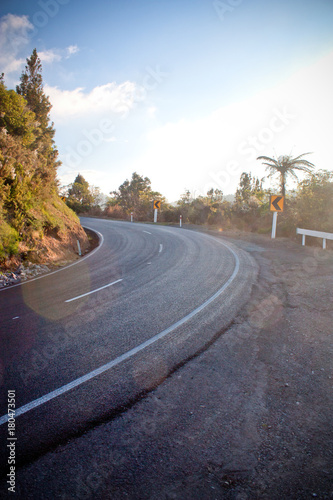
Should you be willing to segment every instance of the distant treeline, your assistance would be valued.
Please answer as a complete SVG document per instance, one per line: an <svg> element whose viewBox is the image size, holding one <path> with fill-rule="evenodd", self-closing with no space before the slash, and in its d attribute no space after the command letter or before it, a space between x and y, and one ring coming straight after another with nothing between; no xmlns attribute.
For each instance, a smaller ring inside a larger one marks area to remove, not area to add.
<svg viewBox="0 0 333 500"><path fill-rule="evenodd" d="M104 197L98 188L90 187L87 181L79 173L73 184L64 188L63 193L66 197L68 206L77 212L123 220L130 220L132 214L136 221L153 221L152 200L162 200L158 220L165 223L179 223L180 215L184 224L203 224L225 229L236 229L264 233L271 232L272 216L270 209L270 195L284 192L286 197L284 213L279 214L279 236L294 236L296 226L312 229L333 232L333 173L325 170L314 171L309 168L306 176L293 191L285 192L286 175L281 176L277 168L279 185L274 191L263 188L264 178L260 179L246 172L241 174L233 202L227 201L220 189L210 189L205 196L193 197L189 191L185 192L177 202L171 205L161 194L152 190L149 178L143 177L135 172L130 180L126 180L116 191L111 192L109 197ZM288 157L281 157L280 162L285 164L286 158L293 159Z"/></svg>

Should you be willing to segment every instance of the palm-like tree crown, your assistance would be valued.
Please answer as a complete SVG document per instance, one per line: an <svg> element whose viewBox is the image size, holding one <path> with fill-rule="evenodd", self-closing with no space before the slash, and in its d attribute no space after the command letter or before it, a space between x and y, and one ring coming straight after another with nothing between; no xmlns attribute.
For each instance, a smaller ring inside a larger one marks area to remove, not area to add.
<svg viewBox="0 0 333 500"><path fill-rule="evenodd" d="M281 192L284 197L285 195L285 187L287 176L289 175L296 179L297 177L295 170L301 171L309 173L314 166L312 163L302 158L306 155L312 153L304 153L293 159L290 155L280 156L276 159L265 156L259 156L256 160L264 160L264 165L266 165L266 169L270 172L269 176L273 175L277 173L280 175L280 182Z"/></svg>

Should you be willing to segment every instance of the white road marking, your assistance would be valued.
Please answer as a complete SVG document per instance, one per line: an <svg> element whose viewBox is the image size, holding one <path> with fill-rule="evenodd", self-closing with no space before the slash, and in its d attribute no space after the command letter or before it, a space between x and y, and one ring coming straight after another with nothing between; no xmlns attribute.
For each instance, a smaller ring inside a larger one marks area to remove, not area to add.
<svg viewBox="0 0 333 500"><path fill-rule="evenodd" d="M66 270L71 267L79 263L80 263L90 257L101 248L104 242L104 238L102 234L101 233L86 226L81 226L91 230L99 235L100 239L100 245L97 247L90 253L76 261L60 269L41 275L37 277L11 286L7 288L1 288L0 291L1 292L5 290L9 290L15 287L22 286L26 284L43 278L48 277L59 272Z"/></svg>
<svg viewBox="0 0 333 500"><path fill-rule="evenodd" d="M122 281L122 279L119 279L115 281L99 288L86 293L73 298L69 299L64 302L68 303L74 301L89 295L97 292L101 290L109 287L117 283Z"/></svg>
<svg viewBox="0 0 333 500"><path fill-rule="evenodd" d="M15 416L17 417L79 386L112 368L133 356L167 335L177 328L179 327L202 311L225 291L234 280L238 273L240 263L237 255L232 248L220 241L223 246L227 247L234 256L236 263L233 273L224 285L212 296L186 316L166 329L156 335L138 346L126 352L113 360L81 377L17 409L16 408ZM0 426L8 421L8 413L0 418Z"/></svg>
<svg viewBox="0 0 333 500"><path fill-rule="evenodd" d="M145 230L142 231L145 233L150 235L153 234Z"/></svg>
<svg viewBox="0 0 333 500"><path fill-rule="evenodd" d="M159 251L160 254L163 250L163 246L164 245L160 244Z"/></svg>
<svg viewBox="0 0 333 500"><path fill-rule="evenodd" d="M14 320L19 319L19 316L17 316L15 317L11 318Z"/></svg>

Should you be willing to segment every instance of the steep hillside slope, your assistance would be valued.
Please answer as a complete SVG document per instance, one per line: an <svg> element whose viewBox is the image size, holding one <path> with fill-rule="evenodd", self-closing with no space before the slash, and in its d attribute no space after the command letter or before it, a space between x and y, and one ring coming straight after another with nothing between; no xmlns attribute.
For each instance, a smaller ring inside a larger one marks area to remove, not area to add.
<svg viewBox="0 0 333 500"><path fill-rule="evenodd" d="M57 160L58 153L53 140L55 131L49 117L51 105L43 90L41 71L41 64L35 49L21 77L21 83L15 91L6 89L3 74L0 78L0 267L5 268L12 267L24 260L43 263L52 263L73 258L77 252L77 240L79 240L83 253L89 245L87 236L81 226L78 217L65 204L58 195L57 169L61 163Z"/></svg>

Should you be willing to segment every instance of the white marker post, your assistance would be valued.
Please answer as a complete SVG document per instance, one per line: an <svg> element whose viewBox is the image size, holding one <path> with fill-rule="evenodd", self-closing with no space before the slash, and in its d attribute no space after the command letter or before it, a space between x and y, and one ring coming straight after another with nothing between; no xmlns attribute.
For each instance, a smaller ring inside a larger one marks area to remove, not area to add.
<svg viewBox="0 0 333 500"><path fill-rule="evenodd" d="M154 223L157 223L157 219L158 209L154 209Z"/></svg>
<svg viewBox="0 0 333 500"><path fill-rule="evenodd" d="M131 212L131 222L133 222L133 212Z"/></svg>
<svg viewBox="0 0 333 500"><path fill-rule="evenodd" d="M271 239L275 239L276 235L277 220L278 212L273 212L273 216L272 227Z"/></svg>
<svg viewBox="0 0 333 500"><path fill-rule="evenodd" d="M182 226L182 215L180 215L180 229Z"/></svg>

